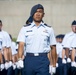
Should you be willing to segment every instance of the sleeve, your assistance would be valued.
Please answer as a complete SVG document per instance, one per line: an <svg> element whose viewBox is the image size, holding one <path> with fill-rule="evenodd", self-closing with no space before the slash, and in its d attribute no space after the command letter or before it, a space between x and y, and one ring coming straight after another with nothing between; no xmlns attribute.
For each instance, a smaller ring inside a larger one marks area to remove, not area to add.
<svg viewBox="0 0 76 75"><path fill-rule="evenodd" d="M62 51L63 48L61 43L57 43L56 46L57 54L59 55Z"/></svg>
<svg viewBox="0 0 76 75"><path fill-rule="evenodd" d="M76 38L74 39L73 40L71 44L71 48L76 48Z"/></svg>
<svg viewBox="0 0 76 75"><path fill-rule="evenodd" d="M62 45L64 46L67 39L67 35L65 35L64 39L63 37Z"/></svg>
<svg viewBox="0 0 76 75"><path fill-rule="evenodd" d="M8 33L7 34L6 36L8 37L6 37L7 47L11 47L11 42L12 44L11 39Z"/></svg>
<svg viewBox="0 0 76 75"><path fill-rule="evenodd" d="M62 42L63 48L69 48L70 49L71 48L71 44L74 36L72 36L66 35L64 39L63 40L63 44Z"/></svg>
<svg viewBox="0 0 76 75"><path fill-rule="evenodd" d="M63 49L64 48L68 48L69 47L69 43L68 38L70 37L66 34L62 42Z"/></svg>
<svg viewBox="0 0 76 75"><path fill-rule="evenodd" d="M5 40L5 38L3 36L2 43L2 48L7 46Z"/></svg>
<svg viewBox="0 0 76 75"><path fill-rule="evenodd" d="M21 28L21 29L18 36L17 41L18 42L24 42L25 44L25 34L24 30L25 32L24 28L25 27Z"/></svg>
<svg viewBox="0 0 76 75"><path fill-rule="evenodd" d="M56 38L55 37L53 28L51 28L50 39L50 45L56 45Z"/></svg>

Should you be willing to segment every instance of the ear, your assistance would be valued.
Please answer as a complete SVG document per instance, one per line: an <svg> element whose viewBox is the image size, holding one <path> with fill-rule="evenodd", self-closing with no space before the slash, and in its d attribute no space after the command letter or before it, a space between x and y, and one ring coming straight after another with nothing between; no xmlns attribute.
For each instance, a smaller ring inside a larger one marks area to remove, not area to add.
<svg viewBox="0 0 76 75"><path fill-rule="evenodd" d="M46 13L43 13L43 18L45 14Z"/></svg>

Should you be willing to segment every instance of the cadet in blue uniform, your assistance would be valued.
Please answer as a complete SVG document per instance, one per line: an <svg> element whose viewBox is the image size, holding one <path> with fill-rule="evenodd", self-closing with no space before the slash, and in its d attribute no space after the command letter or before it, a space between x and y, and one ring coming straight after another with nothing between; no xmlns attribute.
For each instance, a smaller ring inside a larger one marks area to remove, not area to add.
<svg viewBox="0 0 76 75"><path fill-rule="evenodd" d="M72 65L74 65L74 62L72 61L71 63L71 59L73 60L73 58L71 58L70 60L69 56L69 52L73 49L71 49L71 44L73 40L76 35L76 25L75 27L76 21L74 20L71 25L72 31L71 32L66 34L63 40L62 46L63 44L63 50L62 54L63 54L62 58L63 58L62 62L63 64L67 63L67 75L68 75L72 74L70 73L71 71L70 72ZM64 59L64 56L66 53L67 61ZM73 53L73 52L72 51L72 53Z"/></svg>
<svg viewBox="0 0 76 75"><path fill-rule="evenodd" d="M2 34L1 33L0 31L0 70L1 72L4 68L3 55L3 50L6 49L6 43L4 38Z"/></svg>
<svg viewBox="0 0 76 75"><path fill-rule="evenodd" d="M62 41L64 37L64 36L65 35L61 34L57 36L56 37L57 43L56 48L58 57L57 64L58 62L57 68L56 75L67 75L67 70L66 65L62 64L62 52L63 46L62 45ZM65 56L65 58L66 58L66 57Z"/></svg>
<svg viewBox="0 0 76 75"><path fill-rule="evenodd" d="M74 22L73 20L73 24L72 22L75 34L75 36L73 40L72 41L71 46L72 50L71 53L72 51L71 56L72 60L71 67L71 75L76 75L76 58L75 60L76 56L76 19Z"/></svg>
<svg viewBox="0 0 76 75"><path fill-rule="evenodd" d="M11 67L7 70L7 75L15 75L16 63L16 53L17 55L16 47L16 43L12 40L12 36L9 34L9 35L11 39L11 44L12 56L12 62L13 62Z"/></svg>
<svg viewBox="0 0 76 75"><path fill-rule="evenodd" d="M42 22L42 18L44 17L44 7L40 4L36 4L38 5L33 6L31 10L30 16L34 17L33 18L33 22L30 24L24 27L23 26L19 33L17 40L18 43L19 41L18 54L18 59L19 57L18 62L19 64L17 65L21 68L25 67L24 68L24 75L50 75L49 67L50 63L48 58L47 55L50 51L51 49L52 57L52 65L53 63L52 72L55 73L56 71L56 40L54 34L53 28L46 25ZM26 51L26 54L24 62L23 62L22 58L23 52L24 51ZM24 49L24 44L25 46L25 50Z"/></svg>

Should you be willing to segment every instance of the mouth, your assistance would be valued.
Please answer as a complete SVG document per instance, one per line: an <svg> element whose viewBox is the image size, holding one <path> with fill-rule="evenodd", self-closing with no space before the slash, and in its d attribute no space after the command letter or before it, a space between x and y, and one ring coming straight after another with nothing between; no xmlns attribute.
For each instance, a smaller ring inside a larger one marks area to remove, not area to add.
<svg viewBox="0 0 76 75"><path fill-rule="evenodd" d="M40 17L38 15L36 18L40 19Z"/></svg>

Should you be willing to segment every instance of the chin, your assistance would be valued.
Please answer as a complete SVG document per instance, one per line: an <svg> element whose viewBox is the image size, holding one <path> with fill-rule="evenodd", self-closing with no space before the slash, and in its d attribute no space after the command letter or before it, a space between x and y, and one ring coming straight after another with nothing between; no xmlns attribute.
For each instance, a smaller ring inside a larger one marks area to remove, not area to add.
<svg viewBox="0 0 76 75"><path fill-rule="evenodd" d="M43 20L33 20L36 22L41 22Z"/></svg>

